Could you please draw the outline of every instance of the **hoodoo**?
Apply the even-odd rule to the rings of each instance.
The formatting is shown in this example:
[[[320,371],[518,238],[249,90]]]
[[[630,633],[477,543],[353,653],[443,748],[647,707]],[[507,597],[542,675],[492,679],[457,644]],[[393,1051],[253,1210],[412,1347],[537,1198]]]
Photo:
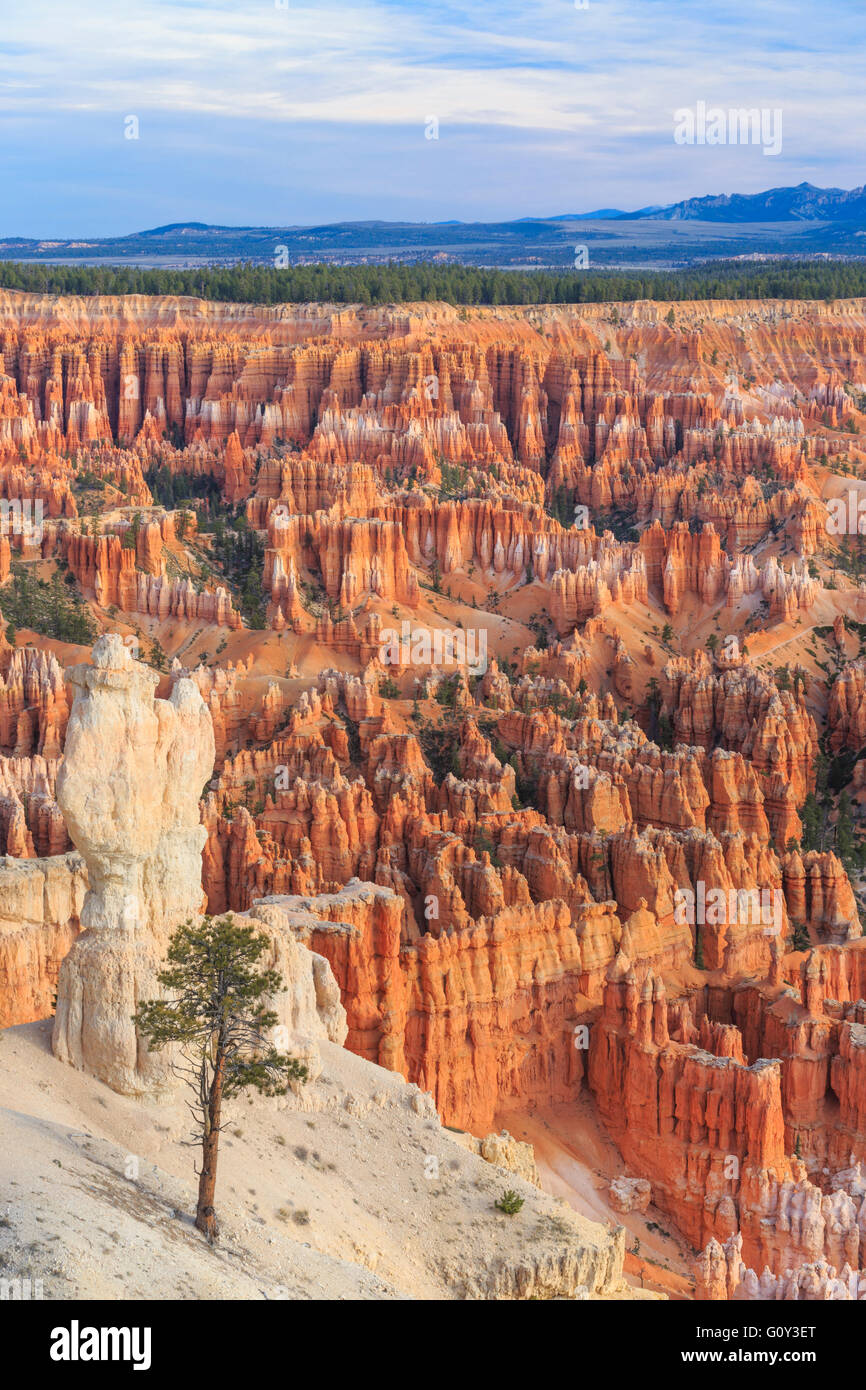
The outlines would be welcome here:
[[[214,766],[214,739],[210,715],[195,684],[186,678],[176,683],[168,700],[154,699],[158,675],[134,660],[119,635],[104,635],[94,645],[92,663],[75,666],[66,674],[74,695],[62,764],[57,781],[57,799],[71,838],[87,866],[88,886],[81,912],[82,932],[64,961],[59,974],[53,1046],[56,1055],[128,1094],[160,1086],[166,1076],[165,1061],[146,1052],[131,1021],[139,1001],[157,991],[156,976],[171,928],[202,909],[201,853],[206,837],[198,812],[198,792]]]

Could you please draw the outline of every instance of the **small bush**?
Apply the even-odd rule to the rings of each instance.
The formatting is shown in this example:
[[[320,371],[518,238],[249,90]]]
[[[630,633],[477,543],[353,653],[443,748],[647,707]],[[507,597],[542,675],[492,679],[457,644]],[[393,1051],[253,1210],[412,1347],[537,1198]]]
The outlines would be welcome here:
[[[503,1192],[500,1198],[496,1200],[495,1205],[496,1209],[508,1215],[514,1215],[518,1213],[524,1204],[524,1199],[517,1194],[514,1190],[508,1189]]]

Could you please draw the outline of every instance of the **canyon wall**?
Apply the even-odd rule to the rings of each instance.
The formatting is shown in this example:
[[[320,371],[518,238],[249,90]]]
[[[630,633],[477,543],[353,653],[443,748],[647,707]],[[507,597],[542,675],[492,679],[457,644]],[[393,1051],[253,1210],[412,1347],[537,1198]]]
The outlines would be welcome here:
[[[205,909],[257,921],[290,988],[285,1021],[310,1064],[324,1035],[429,1090],[445,1123],[486,1136],[501,1103],[531,1107],[589,1097],[628,1166],[700,1255],[700,1289],[788,1297],[859,1289],[861,1195],[845,1175],[865,1158],[860,847],[866,714],[866,597],[857,550],[833,537],[830,504],[865,461],[866,420],[847,386],[866,371],[866,308],[852,304],[636,304],[459,310],[439,306],[231,306],[172,300],[45,300],[0,292],[0,497],[20,520],[0,541],[0,786],[0,1017],[11,1023],[49,1015],[56,989],[55,1052],[133,1095],[169,1084],[168,1068],[142,1048],[130,1021],[136,1002],[150,993],[171,927]],[[64,626],[42,603],[51,581],[87,622]]]

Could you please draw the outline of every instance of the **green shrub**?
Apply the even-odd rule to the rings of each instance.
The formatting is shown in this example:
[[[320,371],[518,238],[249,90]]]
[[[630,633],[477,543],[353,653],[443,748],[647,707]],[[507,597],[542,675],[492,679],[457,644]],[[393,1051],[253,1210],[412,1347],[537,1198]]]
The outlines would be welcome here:
[[[524,1199],[517,1194],[514,1190],[508,1189],[503,1192],[500,1198],[496,1200],[495,1205],[496,1209],[510,1216],[518,1213],[524,1204]]]

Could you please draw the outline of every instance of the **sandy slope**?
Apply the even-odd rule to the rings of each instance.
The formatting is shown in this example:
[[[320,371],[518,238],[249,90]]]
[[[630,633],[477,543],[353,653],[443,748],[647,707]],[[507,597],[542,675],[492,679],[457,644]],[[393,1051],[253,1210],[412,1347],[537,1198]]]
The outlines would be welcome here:
[[[693,1298],[692,1252],[667,1216],[651,1205],[645,1215],[635,1212],[620,1216],[610,1203],[608,1195],[609,1181],[626,1172],[622,1157],[601,1124],[586,1092],[574,1103],[535,1109],[532,1113],[520,1112],[518,1108],[504,1109],[496,1118],[514,1137],[533,1144],[538,1169],[545,1190],[563,1199],[586,1219],[611,1227],[621,1223],[626,1230],[625,1280],[634,1287],[662,1291],[672,1298]]]
[[[287,1101],[236,1100],[223,1138],[218,1203],[224,1238],[212,1252],[192,1226],[195,1151],[178,1143],[188,1130],[184,1104],[159,1105],[126,1099],[52,1058],[49,1022],[6,1030],[0,1038],[0,1275],[43,1279],[45,1298],[141,1298],[360,1299],[498,1297],[574,1297],[581,1285],[607,1286],[605,1296],[634,1296],[609,1277],[623,1238],[569,1210],[565,1204],[468,1152],[437,1120],[430,1101],[417,1088],[330,1043],[322,1043],[323,1075]],[[507,1186],[527,1199],[518,1216],[503,1216],[492,1204]]]

